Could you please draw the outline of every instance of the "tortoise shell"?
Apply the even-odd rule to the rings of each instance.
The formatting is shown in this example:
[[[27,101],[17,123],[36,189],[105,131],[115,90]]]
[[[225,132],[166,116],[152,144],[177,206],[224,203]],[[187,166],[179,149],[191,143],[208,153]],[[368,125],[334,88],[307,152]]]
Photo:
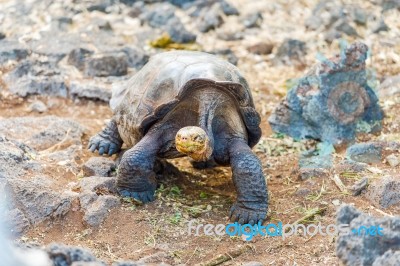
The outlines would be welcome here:
[[[146,133],[149,128],[156,122],[161,119],[179,103],[185,95],[203,87],[213,87],[218,90],[223,90],[234,98],[247,130],[249,147],[253,147],[261,138],[260,117],[256,111],[249,86],[237,67],[218,57],[207,53],[187,51],[173,51],[158,54],[152,57],[148,63],[137,73],[131,78],[126,87],[114,89],[110,103],[121,135],[130,139],[128,145],[135,145]]]

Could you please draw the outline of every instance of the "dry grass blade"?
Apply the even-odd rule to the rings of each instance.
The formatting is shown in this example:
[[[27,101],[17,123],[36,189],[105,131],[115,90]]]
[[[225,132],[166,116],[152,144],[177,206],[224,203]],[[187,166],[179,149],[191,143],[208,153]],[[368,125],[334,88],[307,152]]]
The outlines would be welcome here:
[[[310,222],[308,221],[316,215],[321,214],[325,212],[326,208],[313,208],[306,212],[306,215],[300,218],[293,223],[292,224],[293,226],[298,224]]]
[[[239,248],[227,253],[219,255],[216,257],[205,263],[198,264],[195,266],[214,266],[219,265],[227,261],[231,260],[252,249],[253,248],[249,245],[245,245],[245,246]]]
[[[340,178],[338,174],[337,176],[336,174],[332,177],[331,178],[339,189],[340,191],[345,193],[347,192],[347,188],[343,183]]]

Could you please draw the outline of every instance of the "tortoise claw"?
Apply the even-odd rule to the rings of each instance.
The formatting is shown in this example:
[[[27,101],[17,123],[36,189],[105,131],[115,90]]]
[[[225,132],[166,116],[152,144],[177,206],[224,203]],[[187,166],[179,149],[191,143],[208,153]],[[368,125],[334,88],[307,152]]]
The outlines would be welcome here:
[[[230,216],[230,220],[233,222],[237,222],[240,224],[249,224],[253,225],[259,222],[263,222],[266,216],[266,211],[262,210],[256,210],[245,208],[240,206],[239,207],[237,203],[231,207]]]

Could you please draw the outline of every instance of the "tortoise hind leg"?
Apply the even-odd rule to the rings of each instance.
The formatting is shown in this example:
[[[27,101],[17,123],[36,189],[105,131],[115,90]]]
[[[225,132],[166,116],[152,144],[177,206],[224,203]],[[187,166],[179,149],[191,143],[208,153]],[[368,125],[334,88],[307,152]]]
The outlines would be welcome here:
[[[158,152],[161,146],[160,134],[153,131],[153,133],[150,132],[143,137],[135,146],[124,153],[118,168],[117,187],[119,194],[123,197],[130,197],[141,201],[144,203],[149,202],[154,200],[154,194],[157,186],[156,175],[154,169]]]
[[[102,131],[97,134],[90,139],[88,147],[93,152],[98,149],[100,155],[107,154],[110,156],[114,154],[119,152],[121,148],[123,142],[118,131],[117,125],[115,120],[111,120]]]
[[[232,177],[237,193],[237,198],[236,203],[231,207],[230,217],[232,221],[237,221],[241,224],[245,224],[247,223],[254,224],[263,221],[266,217],[268,206],[268,198],[266,182],[263,174],[261,162],[260,161],[248,145],[246,140],[239,138],[234,138],[229,141],[229,152],[230,162],[232,169]]]

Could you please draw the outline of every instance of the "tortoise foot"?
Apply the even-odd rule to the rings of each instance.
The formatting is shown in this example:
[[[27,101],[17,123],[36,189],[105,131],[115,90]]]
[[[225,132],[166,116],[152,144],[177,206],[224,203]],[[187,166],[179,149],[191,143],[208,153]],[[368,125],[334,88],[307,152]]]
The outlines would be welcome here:
[[[101,134],[97,134],[90,139],[89,144],[88,146],[90,151],[93,152],[98,149],[100,155],[107,154],[110,156],[119,152],[121,145],[112,141],[105,137],[101,136]]]
[[[266,204],[264,204],[260,203],[253,207],[247,207],[243,204],[237,202],[231,207],[230,214],[230,220],[233,222],[237,222],[240,224],[249,224],[253,225],[258,223],[258,222],[262,223],[265,219],[266,218],[267,210]]]
[[[155,200],[154,199],[155,190],[151,190],[138,192],[130,191],[126,189],[121,189],[117,191],[122,197],[127,198],[133,198],[133,199],[141,201],[143,203],[147,203]]]

